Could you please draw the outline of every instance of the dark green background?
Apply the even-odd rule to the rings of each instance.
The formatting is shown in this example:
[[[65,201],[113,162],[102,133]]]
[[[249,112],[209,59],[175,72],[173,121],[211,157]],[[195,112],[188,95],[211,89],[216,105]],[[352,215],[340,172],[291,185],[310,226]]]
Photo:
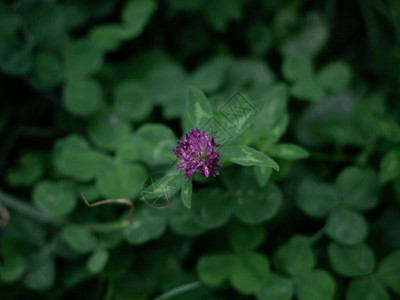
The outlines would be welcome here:
[[[159,299],[255,299],[262,300],[397,299],[400,295],[400,2],[396,0],[323,1],[269,0],[169,0],[91,1],[20,0],[0,2],[0,207],[3,225],[0,229],[0,299],[152,299],[163,294]],[[257,110],[257,116],[238,130],[221,155],[223,166],[218,177],[206,179],[194,176],[190,210],[183,205],[178,192],[172,204],[157,208],[140,201],[140,193],[150,176],[168,174],[177,140],[201,119],[192,104],[200,103],[210,117],[222,120],[220,109],[238,91]],[[127,222],[129,207],[115,204],[89,208],[82,202],[81,192],[91,202],[112,198],[125,198],[133,201],[135,208],[131,221]],[[253,163],[238,154],[244,146],[252,147],[265,165]],[[191,185],[186,183],[182,201],[188,206]],[[271,169],[270,157],[279,164],[279,172]],[[173,185],[179,190],[181,180]]]

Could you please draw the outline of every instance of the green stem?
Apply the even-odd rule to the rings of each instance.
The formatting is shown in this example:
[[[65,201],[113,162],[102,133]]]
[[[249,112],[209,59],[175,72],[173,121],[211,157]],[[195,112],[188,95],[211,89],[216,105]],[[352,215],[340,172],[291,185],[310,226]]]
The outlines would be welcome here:
[[[58,226],[66,223],[66,221],[62,219],[56,218],[43,213],[24,201],[17,198],[13,196],[7,194],[0,190],[0,202],[5,206],[11,210],[13,210],[30,217],[38,221],[49,224]]]
[[[129,226],[130,222],[129,220],[124,220],[120,221],[102,223],[86,223],[82,225],[89,227],[92,231],[100,233],[106,233],[121,230]]]
[[[315,244],[317,242],[325,235],[324,228],[321,229],[314,234],[312,235],[310,239],[312,244]]]
[[[193,289],[197,288],[201,286],[201,282],[197,281],[195,282],[194,282],[182,285],[175,288],[153,299],[154,300],[162,300],[169,299],[175,296]]]
[[[113,298],[114,292],[114,282],[113,280],[109,280],[106,292],[106,296],[105,294],[104,300],[111,300]]]

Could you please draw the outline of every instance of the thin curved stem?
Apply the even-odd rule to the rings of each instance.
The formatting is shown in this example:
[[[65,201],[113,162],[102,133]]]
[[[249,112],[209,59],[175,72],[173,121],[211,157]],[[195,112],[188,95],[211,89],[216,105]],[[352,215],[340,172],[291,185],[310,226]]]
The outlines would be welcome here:
[[[182,285],[175,288],[153,299],[154,300],[164,300],[169,299],[177,295],[188,291],[199,287],[202,285],[201,282],[197,281],[195,282],[193,282]]]
[[[108,282],[106,293],[104,299],[105,300],[111,300],[113,298],[114,292],[114,281],[110,279]]]
[[[310,239],[312,244],[315,244],[317,242],[325,235],[324,228],[322,228],[312,235]]]
[[[129,214],[129,221],[132,217],[134,209],[134,205],[133,202],[127,199],[108,199],[99,201],[95,203],[89,203],[85,197],[83,193],[81,193],[81,195],[85,203],[88,207],[94,207],[102,205],[116,203],[120,203],[126,205],[130,207]]]
[[[107,233],[115,231],[121,230],[129,226],[130,222],[129,220],[121,220],[123,221],[119,221],[100,223],[84,223],[83,225],[88,227],[89,228],[93,231],[99,233]]]
[[[66,223],[66,220],[60,218],[56,218],[43,213],[28,203],[13,196],[7,194],[0,190],[0,203],[4,204],[8,208],[30,217],[44,223],[55,225],[62,225]]]

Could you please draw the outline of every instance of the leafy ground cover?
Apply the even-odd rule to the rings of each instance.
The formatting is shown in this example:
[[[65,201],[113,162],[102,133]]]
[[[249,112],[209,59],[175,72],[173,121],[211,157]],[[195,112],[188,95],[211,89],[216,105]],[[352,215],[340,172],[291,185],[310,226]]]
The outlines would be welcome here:
[[[360,300],[397,299],[400,295],[400,128],[399,120],[400,8],[399,1],[350,1],[162,0],[93,1],[20,0],[0,2],[0,136],[0,299],[79,299],[130,300],[155,299]],[[172,151],[192,128],[206,133],[220,145],[215,151],[213,144],[202,145],[196,159],[202,162],[218,150],[220,166],[206,178],[205,171],[186,177],[177,170],[178,159]]]

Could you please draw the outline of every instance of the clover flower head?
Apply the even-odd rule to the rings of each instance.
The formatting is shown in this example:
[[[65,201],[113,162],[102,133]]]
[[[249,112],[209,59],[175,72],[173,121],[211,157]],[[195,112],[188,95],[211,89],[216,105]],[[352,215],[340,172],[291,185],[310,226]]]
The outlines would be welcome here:
[[[182,140],[178,140],[178,144],[177,148],[171,151],[180,159],[177,169],[180,171],[185,171],[185,178],[189,177],[195,172],[197,172],[203,176],[208,178],[211,173],[214,177],[220,173],[214,169],[217,167],[221,167],[223,165],[218,164],[220,152],[216,152],[216,148],[221,145],[216,144],[213,137],[210,138],[206,132],[201,132],[197,129],[192,129]]]

